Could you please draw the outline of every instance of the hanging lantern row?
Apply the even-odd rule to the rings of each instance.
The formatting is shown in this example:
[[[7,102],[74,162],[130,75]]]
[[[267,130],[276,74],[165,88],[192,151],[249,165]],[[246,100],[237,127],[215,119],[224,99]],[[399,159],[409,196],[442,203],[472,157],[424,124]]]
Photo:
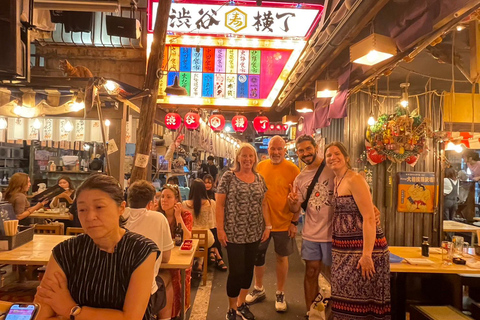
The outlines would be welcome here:
[[[264,116],[257,116],[253,121],[254,128],[259,134],[269,130],[287,130],[289,125],[274,124],[270,124],[268,117]],[[222,131],[225,127],[226,121],[224,116],[220,114],[212,114],[208,120],[208,124],[213,131],[217,132]],[[198,113],[194,112],[188,112],[183,119],[186,128],[190,130],[194,130],[198,128],[200,124],[200,117]],[[243,115],[236,115],[231,119],[233,131],[241,133],[244,132],[248,126],[248,119]],[[173,130],[177,130],[181,125],[182,119],[180,115],[176,113],[168,113],[165,117],[165,124],[168,129]]]

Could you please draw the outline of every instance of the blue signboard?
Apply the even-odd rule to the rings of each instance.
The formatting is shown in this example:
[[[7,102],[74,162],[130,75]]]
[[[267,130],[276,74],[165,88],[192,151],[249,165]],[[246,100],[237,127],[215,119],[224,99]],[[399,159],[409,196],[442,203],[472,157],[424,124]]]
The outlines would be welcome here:
[[[214,74],[212,73],[203,73],[202,88],[202,96],[205,97],[213,97],[214,95]]]
[[[248,98],[248,75],[242,74],[241,74],[237,76],[237,98]]]
[[[180,50],[180,71],[186,72],[190,72],[191,70],[192,63],[192,59],[191,55],[192,49],[191,47],[181,47]]]

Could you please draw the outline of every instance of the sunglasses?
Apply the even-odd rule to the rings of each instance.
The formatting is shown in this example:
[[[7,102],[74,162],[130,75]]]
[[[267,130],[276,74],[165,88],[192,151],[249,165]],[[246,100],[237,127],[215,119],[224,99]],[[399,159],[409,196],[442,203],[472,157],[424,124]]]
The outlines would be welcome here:
[[[179,196],[180,192],[178,185],[172,184],[164,184],[166,185],[162,186],[161,191],[165,190],[166,189],[172,190],[173,191],[178,194]]]

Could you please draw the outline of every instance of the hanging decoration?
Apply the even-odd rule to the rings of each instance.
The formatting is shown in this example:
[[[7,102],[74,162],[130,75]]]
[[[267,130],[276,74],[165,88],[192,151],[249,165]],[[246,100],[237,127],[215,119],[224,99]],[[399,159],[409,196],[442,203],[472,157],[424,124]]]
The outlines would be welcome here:
[[[246,117],[242,115],[237,115],[232,118],[232,126],[235,132],[243,132],[247,129],[248,123],[248,121]]]
[[[262,133],[268,130],[269,128],[269,119],[265,116],[258,116],[254,119],[253,124],[254,128],[258,133]]]
[[[208,123],[211,129],[216,132],[221,131],[224,129],[225,125],[225,119],[223,115],[219,114],[212,114],[209,118]]]
[[[167,113],[165,117],[165,126],[169,129],[174,131],[175,130],[179,128],[181,124],[181,116],[177,113]]]
[[[189,112],[185,115],[184,119],[185,127],[189,130],[195,130],[199,127],[200,123],[200,116],[198,113],[194,112]]]
[[[379,117],[375,125],[367,127],[366,136],[367,158],[372,165],[380,163],[387,159],[393,162],[398,163],[405,161],[410,165],[414,166],[419,157],[419,155],[427,151],[426,143],[426,139],[433,136],[430,124],[430,120],[419,115],[415,109],[411,114],[407,109],[398,106],[393,114],[384,114]]]

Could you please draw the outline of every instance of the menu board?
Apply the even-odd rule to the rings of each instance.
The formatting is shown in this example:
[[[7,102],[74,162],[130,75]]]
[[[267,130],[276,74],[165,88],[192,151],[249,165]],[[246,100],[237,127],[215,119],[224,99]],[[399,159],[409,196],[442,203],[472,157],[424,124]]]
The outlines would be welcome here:
[[[240,98],[247,99],[267,99],[279,77],[284,69],[291,55],[293,50],[247,49],[241,48],[186,46],[168,45],[164,57],[163,65],[168,67],[168,72],[160,80],[159,94],[165,96],[165,88],[173,84],[176,76],[179,80],[179,84],[186,89],[189,97],[204,98],[212,98],[212,105],[214,100],[219,98],[236,99]]]

